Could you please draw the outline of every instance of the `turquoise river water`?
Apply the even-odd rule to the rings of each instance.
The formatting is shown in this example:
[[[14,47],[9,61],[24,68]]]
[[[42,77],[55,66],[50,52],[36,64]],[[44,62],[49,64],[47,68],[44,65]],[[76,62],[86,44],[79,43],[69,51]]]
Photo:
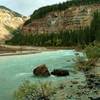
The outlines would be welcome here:
[[[75,65],[75,61],[74,60],[76,56],[75,55],[75,50],[59,50],[57,51],[42,52],[40,53],[34,54],[22,55],[6,56],[0,56],[0,100],[13,100],[12,97],[14,96],[12,96],[14,92],[18,87],[24,80],[30,80],[34,82],[43,81],[58,81],[66,79],[66,77],[58,78],[60,77],[55,77],[51,76],[47,78],[38,78],[34,76],[33,77],[32,70],[33,69],[37,66],[41,64],[46,64],[48,67],[49,71],[53,71],[51,70],[58,68],[68,69],[72,70],[74,65]],[[70,75],[69,79],[72,78]],[[83,55],[81,52],[80,55]]]

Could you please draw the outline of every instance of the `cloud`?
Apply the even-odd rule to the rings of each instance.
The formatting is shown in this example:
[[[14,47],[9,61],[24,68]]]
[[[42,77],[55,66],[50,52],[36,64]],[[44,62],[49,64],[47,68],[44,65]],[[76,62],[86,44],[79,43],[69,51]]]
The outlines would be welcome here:
[[[32,14],[34,10],[39,8],[40,7],[53,4],[66,1],[68,0],[0,0],[0,4],[4,5],[4,6],[8,7],[13,10],[18,12],[24,15],[28,15]]]

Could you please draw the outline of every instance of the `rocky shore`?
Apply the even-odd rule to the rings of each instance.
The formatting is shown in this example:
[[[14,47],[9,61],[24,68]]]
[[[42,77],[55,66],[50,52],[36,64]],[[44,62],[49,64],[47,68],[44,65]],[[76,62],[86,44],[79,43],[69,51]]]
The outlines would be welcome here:
[[[71,80],[65,80],[56,85],[56,91],[54,95],[53,93],[53,96],[46,100],[100,100],[100,76],[96,70],[97,69],[99,69],[100,72],[100,66],[98,67],[99,66],[95,66],[93,69],[86,71],[81,72],[84,74],[82,75],[79,75],[79,73],[76,72],[73,77],[76,77]],[[50,74],[46,66],[47,65],[42,65],[38,66],[35,70],[34,68],[33,74],[37,75],[41,75],[42,72],[42,76],[45,76],[46,73],[46,76],[50,76]],[[55,75],[55,77],[58,77],[54,74],[56,74],[61,77],[62,77],[62,73],[66,71],[67,70],[62,70],[58,69],[53,71],[53,75]],[[83,75],[84,76],[85,80],[82,79]],[[67,74],[67,76],[70,76],[70,74]],[[78,74],[79,76],[78,78]],[[51,73],[52,75],[52,72]]]
[[[84,84],[79,84],[81,83],[76,80],[77,81],[69,81],[69,85],[68,87],[68,82],[64,82],[66,83],[62,85],[60,89],[62,89],[58,92],[60,93],[61,92],[63,96],[59,95],[62,97],[60,98],[59,96],[57,99],[57,100],[61,100],[61,99],[62,98],[62,100],[96,100],[100,100],[100,66],[95,66],[94,68],[88,71],[83,72],[86,78],[86,80],[82,82],[80,82]],[[60,94],[55,94],[58,95]],[[99,71],[99,75],[98,73]],[[100,62],[99,63],[100,65]]]
[[[95,73],[87,72],[85,73],[86,79],[86,81],[81,81],[81,82],[77,80],[69,81],[62,82],[58,87],[58,90],[56,94],[54,94],[53,98],[52,96],[50,100],[100,100],[100,77],[96,76]]]

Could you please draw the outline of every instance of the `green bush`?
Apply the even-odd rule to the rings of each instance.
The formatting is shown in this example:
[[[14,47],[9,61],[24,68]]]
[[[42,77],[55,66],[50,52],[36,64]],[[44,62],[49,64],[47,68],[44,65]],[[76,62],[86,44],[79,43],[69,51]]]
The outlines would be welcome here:
[[[51,100],[49,99],[51,95],[52,96],[55,90],[55,87],[52,86],[51,83],[43,83],[35,84],[34,82],[34,84],[28,81],[26,81],[18,88],[17,92],[16,90],[14,94],[15,100]]]
[[[93,44],[86,46],[86,48],[84,50],[85,54],[86,53],[88,60],[83,59],[80,55],[78,55],[76,56],[77,60],[76,62],[77,62],[76,64],[76,68],[79,70],[87,71],[92,68],[96,66],[96,62],[100,57],[100,43],[96,44],[98,45],[93,45]]]
[[[96,59],[90,59],[86,61],[84,60],[85,61],[81,61],[79,58],[76,64],[76,69],[80,71],[87,71],[95,67],[95,65]]]
[[[98,45],[92,46],[94,45],[88,45],[85,49],[86,54],[89,59],[91,59],[100,58],[100,46]]]

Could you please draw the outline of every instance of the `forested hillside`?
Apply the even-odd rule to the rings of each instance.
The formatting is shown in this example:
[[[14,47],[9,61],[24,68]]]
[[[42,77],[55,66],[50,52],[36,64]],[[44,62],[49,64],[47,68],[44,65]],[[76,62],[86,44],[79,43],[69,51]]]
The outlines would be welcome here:
[[[30,20],[26,21],[25,25],[30,23],[32,20],[41,18],[48,14],[48,13],[56,11],[62,11],[70,7],[75,6],[89,5],[94,4],[100,4],[100,0],[70,0],[72,1],[68,1],[63,3],[55,4],[56,5],[42,7],[37,10],[35,10],[33,14],[31,16]]]
[[[33,35],[34,34],[25,35],[24,32],[23,34],[21,30],[18,30],[13,33],[14,35],[14,36],[11,40],[6,42],[7,44],[18,45],[27,45],[42,46],[72,46],[83,45],[83,46],[88,44],[96,42],[100,42],[100,12],[98,11],[96,11],[93,15],[93,19],[91,23],[90,27],[81,28],[77,30],[69,30],[71,31],[66,30],[62,32],[56,33],[57,34],[52,33],[48,34],[49,33],[45,34],[47,33],[43,34],[35,34]]]
[[[95,4],[96,3],[97,4],[98,3],[99,5],[100,1],[100,0],[72,0],[70,1],[58,4],[52,6],[48,6],[40,8],[34,12],[31,16],[31,19],[35,19],[40,18],[44,16],[48,13],[53,11],[57,11],[60,10],[58,11],[64,10],[72,6],[79,6],[86,5]]]
[[[59,33],[60,31],[71,30],[76,30],[81,28],[90,27],[91,22],[93,18],[93,13],[97,11],[98,10],[100,10],[100,0],[96,1],[97,0],[84,0],[86,1],[80,0],[71,0],[73,1],[64,2],[66,3],[57,4],[52,6],[48,6],[41,8],[37,10],[33,13],[28,21],[26,21],[22,28],[23,32],[27,35],[27,33],[31,35],[32,34],[44,34],[49,33],[47,34],[52,33]]]

